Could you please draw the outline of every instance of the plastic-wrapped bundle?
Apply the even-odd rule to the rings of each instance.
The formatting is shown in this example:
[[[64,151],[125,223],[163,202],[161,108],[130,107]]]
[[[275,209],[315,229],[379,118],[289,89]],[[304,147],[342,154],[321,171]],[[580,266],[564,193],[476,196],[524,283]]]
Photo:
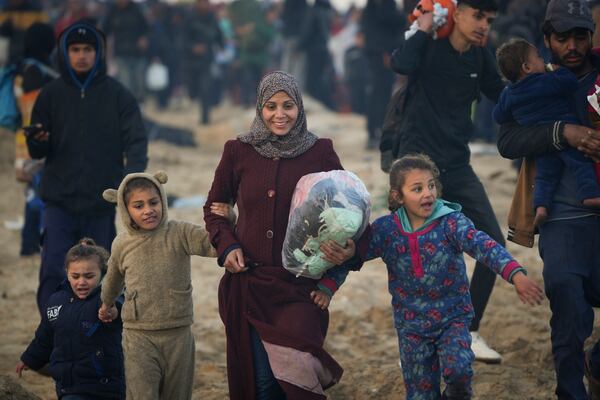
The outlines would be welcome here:
[[[293,195],[286,234],[283,246],[282,257],[284,267],[295,275],[318,279],[333,265],[320,257],[324,254],[318,249],[322,241],[333,240],[343,246],[351,238],[356,241],[364,231],[369,221],[370,209],[370,195],[361,180],[354,174],[348,171],[338,170],[304,175],[298,182]]]

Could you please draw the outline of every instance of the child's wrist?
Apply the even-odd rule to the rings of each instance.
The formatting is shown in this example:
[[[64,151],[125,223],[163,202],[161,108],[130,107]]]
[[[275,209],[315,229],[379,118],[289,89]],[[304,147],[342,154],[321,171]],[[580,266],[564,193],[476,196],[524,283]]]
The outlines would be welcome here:
[[[518,280],[523,278],[520,277],[526,277],[527,275],[526,271],[523,267],[519,267],[512,272],[509,277],[509,282],[514,284],[515,282],[515,278]]]
[[[317,284],[317,289],[325,294],[331,299],[333,295],[333,293],[329,288],[324,285],[323,285],[320,283]]]

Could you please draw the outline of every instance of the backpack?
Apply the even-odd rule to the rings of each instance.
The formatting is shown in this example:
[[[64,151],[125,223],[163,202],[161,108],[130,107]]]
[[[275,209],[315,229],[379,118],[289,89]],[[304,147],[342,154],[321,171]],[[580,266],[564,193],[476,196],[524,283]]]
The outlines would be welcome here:
[[[384,119],[380,141],[380,151],[381,153],[380,166],[383,172],[389,173],[392,164],[398,155],[398,149],[400,142],[400,130],[402,126],[404,112],[406,108],[416,82],[419,80],[419,73],[411,75],[399,75],[399,87],[392,96],[387,106],[386,113]],[[428,46],[425,54],[424,59],[419,71],[424,70],[426,66],[430,65],[433,59],[434,52],[431,46]],[[476,54],[477,69],[480,77],[483,69],[483,49],[479,49]],[[477,85],[478,100],[480,96],[479,79],[478,78]]]
[[[17,67],[13,64],[0,68],[0,127],[14,131],[19,126],[20,120],[20,116],[14,92],[14,81],[17,71]]]

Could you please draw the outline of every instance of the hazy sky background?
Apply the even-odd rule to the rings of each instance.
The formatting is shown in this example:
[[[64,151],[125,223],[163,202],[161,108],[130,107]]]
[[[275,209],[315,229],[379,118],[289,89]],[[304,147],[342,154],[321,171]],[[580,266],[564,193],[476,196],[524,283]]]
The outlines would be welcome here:
[[[330,1],[335,8],[340,11],[344,11],[348,9],[352,4],[356,5],[358,7],[363,8],[368,0],[330,0]],[[400,7],[402,6],[403,2],[400,0],[396,0],[396,4]],[[312,0],[308,0],[309,2]]]
[[[331,4],[339,11],[345,11],[353,4],[362,9],[366,4],[368,0],[330,0]],[[233,0],[209,0],[214,3],[218,3],[224,1],[228,2]],[[400,7],[402,6],[403,2],[402,0],[396,0],[396,4]],[[170,3],[175,3],[183,0],[163,0]],[[314,0],[307,0],[309,4],[314,3]],[[142,1],[140,0],[133,0],[136,1]],[[191,1],[187,0],[185,1]]]
[[[366,3],[366,0],[330,0],[332,4],[336,9],[340,11],[344,11],[348,9],[352,4],[356,5],[358,7],[363,8]]]

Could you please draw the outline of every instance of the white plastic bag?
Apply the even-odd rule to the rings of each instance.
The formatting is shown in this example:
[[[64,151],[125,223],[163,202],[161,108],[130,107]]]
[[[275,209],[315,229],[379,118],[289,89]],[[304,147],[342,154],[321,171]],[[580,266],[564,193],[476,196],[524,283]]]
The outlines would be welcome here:
[[[326,240],[334,240],[341,245],[345,245],[348,239],[357,240],[363,233],[369,221],[370,209],[370,195],[361,180],[352,172],[341,170],[336,170],[305,175],[298,181],[293,195],[282,253],[283,266],[296,276],[302,276],[314,279],[320,279],[324,272],[334,266],[321,258],[322,254],[319,248],[320,243]]]
[[[148,67],[146,71],[146,85],[149,90],[154,91],[159,91],[165,89],[169,84],[169,73],[168,69],[165,65],[158,61],[153,61]]]

